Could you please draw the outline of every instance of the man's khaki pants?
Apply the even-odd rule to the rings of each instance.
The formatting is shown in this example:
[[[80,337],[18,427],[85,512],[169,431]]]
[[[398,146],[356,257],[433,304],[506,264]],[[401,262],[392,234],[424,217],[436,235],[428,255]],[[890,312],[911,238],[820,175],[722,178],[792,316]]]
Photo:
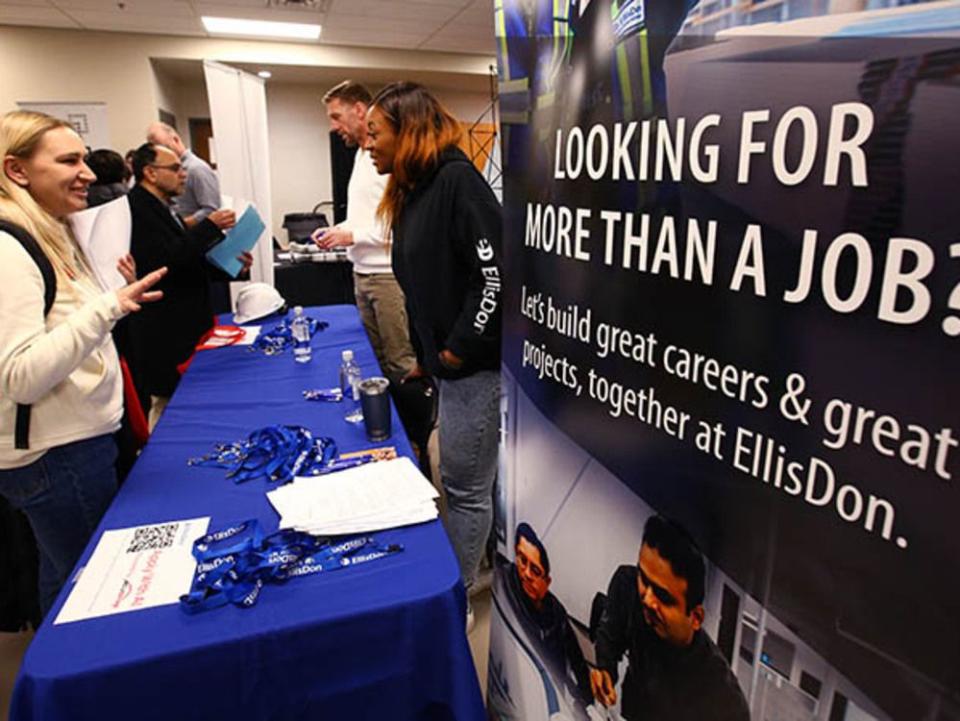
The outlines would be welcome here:
[[[367,334],[382,370],[393,384],[415,368],[416,358],[409,337],[409,326],[403,293],[392,272],[365,275],[354,273],[356,303]]]

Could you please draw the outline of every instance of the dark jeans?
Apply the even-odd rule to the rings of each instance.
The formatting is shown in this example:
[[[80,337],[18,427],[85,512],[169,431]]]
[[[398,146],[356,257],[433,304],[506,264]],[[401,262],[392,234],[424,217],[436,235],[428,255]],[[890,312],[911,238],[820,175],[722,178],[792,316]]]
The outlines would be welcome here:
[[[117,452],[113,435],[104,435],[52,448],[32,464],[16,469],[0,470],[0,492],[12,505],[25,513],[36,537],[40,555],[39,582],[40,607],[44,615],[50,609],[111,502],[117,487],[115,468]]]

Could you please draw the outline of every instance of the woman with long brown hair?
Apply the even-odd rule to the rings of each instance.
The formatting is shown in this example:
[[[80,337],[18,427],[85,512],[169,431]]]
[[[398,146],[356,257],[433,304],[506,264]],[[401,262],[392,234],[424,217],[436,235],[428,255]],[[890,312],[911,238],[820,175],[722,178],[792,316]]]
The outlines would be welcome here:
[[[500,383],[501,270],[499,262],[502,228],[501,208],[487,182],[457,145],[462,133],[459,122],[422,86],[407,82],[389,84],[374,99],[368,117],[368,146],[378,172],[391,174],[379,211],[393,230],[392,265],[405,295],[421,372],[429,372],[439,380],[440,470],[448,502],[447,527],[467,587],[473,583],[492,523],[492,488],[496,477]]]
[[[25,513],[35,534],[40,552],[40,606],[46,614],[92,535],[116,490],[114,434],[122,416],[122,384],[119,363],[109,331],[118,319],[162,295],[149,289],[166,273],[163,268],[114,292],[100,289],[83,254],[65,222],[67,214],[87,207],[87,189],[95,177],[84,161],[85,144],[69,124],[38,112],[14,111],[0,117],[0,405],[0,495]]]

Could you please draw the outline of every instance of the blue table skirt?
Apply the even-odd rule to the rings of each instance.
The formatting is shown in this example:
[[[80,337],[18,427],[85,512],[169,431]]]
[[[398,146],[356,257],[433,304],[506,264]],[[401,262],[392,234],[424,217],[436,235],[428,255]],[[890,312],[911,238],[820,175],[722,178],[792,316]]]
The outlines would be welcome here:
[[[376,534],[382,541],[403,543],[405,551],[377,562],[334,573],[294,579],[284,586],[266,586],[256,606],[245,611],[230,606],[189,617],[174,605],[57,626],[51,624],[70,588],[66,588],[26,653],[11,704],[12,721],[80,721],[84,719],[202,719],[210,721],[241,719],[376,719],[472,720],[486,717],[464,630],[465,599],[456,561],[440,521]],[[354,306],[327,306],[306,311],[331,326],[313,337],[313,362],[297,365],[290,352],[270,357],[241,347],[198,352],[139,461],[108,512],[81,562],[86,562],[102,530],[210,515],[212,528],[256,516],[269,532],[277,527],[278,517],[267,500],[263,480],[234,485],[220,469],[187,467],[186,459],[209,451],[215,442],[239,439],[257,427],[278,423],[299,424],[336,439],[342,452],[371,447],[360,428],[342,421],[343,405],[302,401],[302,389],[336,386],[341,349],[352,347],[365,376],[380,374]],[[392,445],[408,456],[411,450],[395,412]]]

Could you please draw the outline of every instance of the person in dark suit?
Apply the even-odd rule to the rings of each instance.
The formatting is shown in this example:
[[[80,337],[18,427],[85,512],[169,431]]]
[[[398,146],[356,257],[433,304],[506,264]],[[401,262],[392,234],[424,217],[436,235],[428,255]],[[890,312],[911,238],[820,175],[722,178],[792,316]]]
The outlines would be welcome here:
[[[146,143],[134,151],[133,162],[136,185],[127,196],[132,216],[131,253],[141,274],[165,266],[170,269],[162,284],[165,299],[131,323],[131,335],[135,349],[136,373],[151,399],[149,419],[152,430],[179,381],[178,366],[190,357],[198,340],[213,326],[213,314],[209,291],[209,278],[228,277],[205,261],[205,252],[223,237],[222,232],[237,223],[232,210],[217,209],[189,228],[172,207],[172,200],[183,191],[186,173],[175,152],[163,146]],[[246,272],[252,263],[252,256],[246,252],[240,258]]]

